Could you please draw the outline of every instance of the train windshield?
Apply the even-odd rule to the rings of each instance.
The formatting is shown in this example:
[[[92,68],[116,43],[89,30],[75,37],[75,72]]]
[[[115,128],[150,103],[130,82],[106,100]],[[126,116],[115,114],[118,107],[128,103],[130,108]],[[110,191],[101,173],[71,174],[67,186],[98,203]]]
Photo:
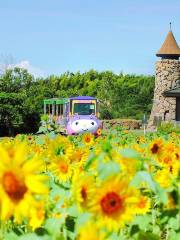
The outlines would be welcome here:
[[[74,109],[73,114],[78,113],[76,114],[83,115],[88,115],[95,114],[95,103],[74,103]]]

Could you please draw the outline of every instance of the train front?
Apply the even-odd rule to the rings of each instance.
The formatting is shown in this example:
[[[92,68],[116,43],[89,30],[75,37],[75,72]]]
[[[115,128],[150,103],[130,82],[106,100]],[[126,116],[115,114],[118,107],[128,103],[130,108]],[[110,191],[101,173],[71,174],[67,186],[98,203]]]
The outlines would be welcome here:
[[[98,118],[99,114],[98,109],[98,101],[96,98],[84,96],[80,96],[78,97],[70,98],[69,112],[69,116],[67,124],[67,134],[70,135],[82,134],[83,133],[89,132],[95,135],[99,135],[99,133],[101,130],[102,126],[101,122]]]

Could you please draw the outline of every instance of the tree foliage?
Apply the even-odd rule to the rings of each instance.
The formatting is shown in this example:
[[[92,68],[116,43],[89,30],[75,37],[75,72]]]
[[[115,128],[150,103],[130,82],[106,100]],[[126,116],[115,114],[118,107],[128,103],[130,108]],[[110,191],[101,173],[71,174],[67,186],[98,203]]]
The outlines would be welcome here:
[[[12,70],[7,70],[4,74],[0,76],[0,135],[8,134],[11,135],[21,132],[36,132],[39,126],[40,115],[43,110],[43,98],[62,97],[66,97],[82,95],[95,96],[100,100],[100,108],[101,118],[111,119],[112,118],[131,118],[140,119],[144,113],[149,114],[151,109],[152,103],[154,84],[154,76],[134,75],[130,75],[116,74],[110,71],[99,72],[92,70],[84,73],[76,72],[78,73],[66,72],[58,76],[52,75],[46,78],[36,79],[24,69],[16,68]]]

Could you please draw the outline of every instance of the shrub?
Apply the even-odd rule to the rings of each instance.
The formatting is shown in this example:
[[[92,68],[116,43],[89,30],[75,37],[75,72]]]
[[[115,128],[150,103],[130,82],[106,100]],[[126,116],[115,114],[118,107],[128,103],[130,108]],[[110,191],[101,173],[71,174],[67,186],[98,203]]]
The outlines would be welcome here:
[[[163,122],[157,129],[157,131],[163,134],[168,134],[173,132],[178,133],[180,133],[180,124],[179,126],[174,124],[170,122]]]

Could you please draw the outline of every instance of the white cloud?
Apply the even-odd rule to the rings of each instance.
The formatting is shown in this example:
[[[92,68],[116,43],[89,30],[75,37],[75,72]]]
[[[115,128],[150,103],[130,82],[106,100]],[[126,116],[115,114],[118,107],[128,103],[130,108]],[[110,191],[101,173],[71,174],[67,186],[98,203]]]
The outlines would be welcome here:
[[[40,69],[36,67],[32,66],[28,60],[23,60],[18,63],[14,64],[10,64],[6,67],[9,69],[11,69],[17,67],[25,69],[35,77],[37,78],[38,77],[45,77],[45,72]]]

